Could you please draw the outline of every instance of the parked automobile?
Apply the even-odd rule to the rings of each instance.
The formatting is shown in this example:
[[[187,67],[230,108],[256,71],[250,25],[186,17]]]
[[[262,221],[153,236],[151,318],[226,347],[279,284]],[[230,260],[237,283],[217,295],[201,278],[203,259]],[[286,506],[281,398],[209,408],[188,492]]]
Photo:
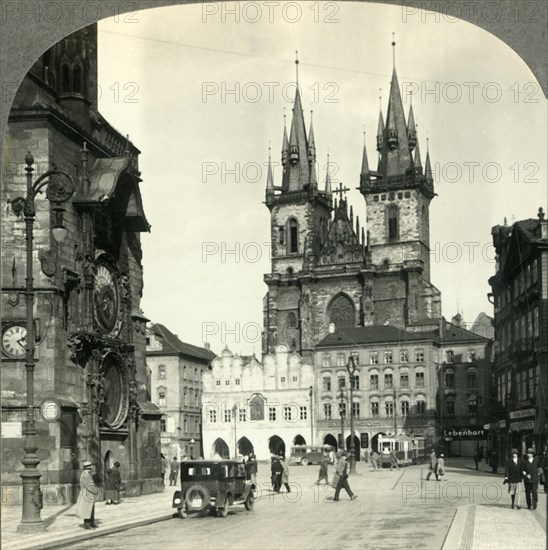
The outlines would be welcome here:
[[[291,464],[297,463],[302,465],[315,464],[320,464],[323,458],[323,454],[325,453],[329,454],[335,448],[328,445],[313,446],[309,445],[296,445],[291,447],[291,452],[289,462]]]
[[[185,519],[190,512],[206,512],[215,513],[221,517],[226,517],[230,506],[242,503],[249,512],[254,506],[256,488],[255,484],[246,479],[245,465],[235,460],[192,460],[181,462],[180,468],[181,490],[177,490],[173,497],[172,507],[177,509],[178,516]]]

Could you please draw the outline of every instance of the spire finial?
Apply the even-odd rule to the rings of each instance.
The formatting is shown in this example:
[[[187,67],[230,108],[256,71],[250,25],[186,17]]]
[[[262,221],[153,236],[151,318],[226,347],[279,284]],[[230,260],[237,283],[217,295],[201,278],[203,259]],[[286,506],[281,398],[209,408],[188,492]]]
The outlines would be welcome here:
[[[311,125],[313,121],[313,103],[311,103],[311,107],[310,111],[311,117]]]
[[[296,83],[298,87],[299,82],[299,78],[298,67],[299,63],[298,54],[298,50],[296,50],[295,55],[296,75]]]
[[[429,132],[427,129],[427,135],[426,139],[427,145],[427,153],[429,153]]]
[[[382,110],[382,88],[379,88],[379,108],[381,112]]]
[[[284,105],[283,110],[284,126],[285,129],[286,127],[286,108]]]
[[[393,68],[395,69],[396,64],[395,51],[396,42],[395,41],[395,34],[396,33],[392,32],[392,36],[393,38],[392,42],[393,52]]]
[[[363,144],[365,148],[366,142],[366,138],[365,123],[363,126]]]

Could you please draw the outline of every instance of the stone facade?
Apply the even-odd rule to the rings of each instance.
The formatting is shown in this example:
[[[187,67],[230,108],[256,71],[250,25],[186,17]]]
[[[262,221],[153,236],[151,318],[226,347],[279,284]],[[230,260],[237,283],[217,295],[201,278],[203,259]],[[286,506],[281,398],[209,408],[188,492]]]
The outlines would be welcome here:
[[[254,452],[259,460],[269,460],[271,454],[281,454],[289,458],[290,447],[296,444],[315,443],[313,429],[315,421],[314,411],[310,406],[314,380],[313,367],[298,354],[290,351],[287,346],[279,345],[274,354],[267,354],[261,363],[254,357],[236,357],[226,348],[212,363],[212,368],[203,375],[204,388],[202,401],[204,457],[209,458],[218,455],[227,458]]]
[[[163,454],[171,460],[175,455],[179,459],[184,456],[195,457],[203,455],[201,434],[202,430],[201,413],[202,391],[203,387],[202,382],[203,373],[207,370],[215,354],[208,349],[185,343],[161,324],[152,324],[147,329],[147,364],[151,371],[151,399],[164,415],[162,419],[161,448]]]
[[[491,445],[504,457],[512,447],[524,451],[533,446],[538,454],[547,448],[548,416],[545,390],[548,386],[548,222],[541,207],[537,219],[527,219],[516,222],[510,227],[505,223],[492,228],[493,243],[497,252],[496,273],[490,280],[495,310],[495,363],[494,367],[495,383],[493,418],[491,425]]]
[[[51,229],[57,221],[45,194],[37,195],[34,229],[34,269],[36,342],[35,405],[47,398],[56,400],[61,408],[60,420],[48,423],[38,414],[36,424],[40,474],[51,495],[45,501],[60,504],[74,500],[83,460],[92,460],[98,473],[118,459],[127,489],[133,494],[155,490],[160,480],[159,442],[160,415],[149,399],[150,393],[145,356],[145,319],[139,311],[143,285],[142,257],[139,233],[148,229],[139,191],[138,149],[104,120],[97,110],[97,28],[93,25],[72,34],[43,54],[27,74],[15,98],[10,114],[4,152],[5,173],[2,182],[2,201],[12,200],[25,194],[25,157],[29,151],[34,158],[33,181],[52,167],[70,174],[76,190],[66,205],[63,223],[69,235],[60,245],[52,238]],[[5,486],[19,487],[26,399],[25,359],[3,345],[2,392],[3,450],[2,473]],[[3,340],[10,327],[26,326],[23,290],[25,273],[24,222],[9,210],[2,217],[2,322]]]

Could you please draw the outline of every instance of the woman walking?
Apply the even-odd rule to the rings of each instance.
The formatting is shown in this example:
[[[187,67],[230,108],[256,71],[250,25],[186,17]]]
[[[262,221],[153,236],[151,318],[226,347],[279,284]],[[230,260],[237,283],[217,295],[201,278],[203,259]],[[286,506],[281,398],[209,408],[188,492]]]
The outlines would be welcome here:
[[[119,504],[119,495],[121,483],[121,475],[119,470],[120,464],[119,462],[115,462],[113,468],[107,470],[107,477],[105,486],[106,492],[105,496],[107,505],[114,504]]]
[[[358,497],[352,492],[348,483],[347,462],[346,460],[347,456],[347,452],[343,450],[340,453],[340,457],[337,463],[336,467],[336,471],[339,476],[339,479],[336,487],[334,496],[333,501],[339,501],[339,495],[342,488],[344,488],[352,501]]]
[[[325,480],[325,485],[329,485],[328,477],[328,473],[329,457],[325,451],[322,456],[322,460],[320,464],[319,476],[317,482],[316,480],[315,485],[319,485],[322,480]]]
[[[508,483],[508,491],[511,497],[511,509],[515,508],[520,509],[520,499],[521,485],[523,478],[523,466],[522,462],[519,458],[519,455],[517,449],[512,449],[511,453],[511,457],[506,463],[504,484]]]

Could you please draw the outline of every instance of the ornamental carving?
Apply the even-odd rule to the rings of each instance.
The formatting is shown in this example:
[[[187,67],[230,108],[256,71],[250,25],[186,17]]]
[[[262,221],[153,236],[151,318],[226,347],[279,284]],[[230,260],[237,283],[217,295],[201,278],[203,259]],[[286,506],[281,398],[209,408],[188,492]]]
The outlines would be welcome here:
[[[53,203],[62,203],[68,200],[74,192],[74,183],[67,177],[63,177],[62,182],[58,175],[51,175],[49,183],[46,190],[46,195],[49,201]]]

